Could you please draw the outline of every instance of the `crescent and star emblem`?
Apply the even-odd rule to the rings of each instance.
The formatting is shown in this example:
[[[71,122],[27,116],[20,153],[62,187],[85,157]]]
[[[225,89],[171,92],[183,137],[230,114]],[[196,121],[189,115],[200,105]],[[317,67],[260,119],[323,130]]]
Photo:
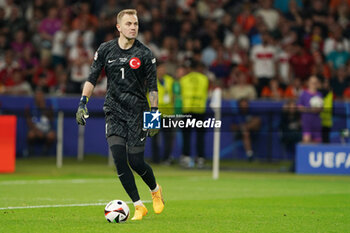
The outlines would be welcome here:
[[[132,69],[137,69],[141,66],[141,62],[139,58],[135,57],[134,57],[130,59],[129,64]]]

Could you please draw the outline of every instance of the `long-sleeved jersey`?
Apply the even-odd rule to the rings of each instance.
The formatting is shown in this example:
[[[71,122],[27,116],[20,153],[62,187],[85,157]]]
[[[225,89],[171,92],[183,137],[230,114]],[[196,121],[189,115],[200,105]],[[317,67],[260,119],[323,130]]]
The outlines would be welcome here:
[[[125,114],[139,114],[147,109],[148,104],[146,96],[146,91],[157,91],[156,60],[151,51],[147,47],[137,40],[136,39],[131,48],[125,50],[120,48],[118,44],[118,39],[115,39],[101,44],[97,51],[95,53],[88,81],[95,85],[102,69],[104,67],[107,78],[107,91],[104,104],[104,111],[108,112],[112,111],[116,113]]]

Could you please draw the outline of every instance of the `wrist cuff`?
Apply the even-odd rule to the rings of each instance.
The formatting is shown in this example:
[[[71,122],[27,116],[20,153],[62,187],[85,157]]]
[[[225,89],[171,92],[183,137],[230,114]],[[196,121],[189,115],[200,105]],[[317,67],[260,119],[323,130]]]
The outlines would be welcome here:
[[[83,96],[80,98],[80,102],[84,104],[87,104],[89,99],[88,98],[87,96]]]

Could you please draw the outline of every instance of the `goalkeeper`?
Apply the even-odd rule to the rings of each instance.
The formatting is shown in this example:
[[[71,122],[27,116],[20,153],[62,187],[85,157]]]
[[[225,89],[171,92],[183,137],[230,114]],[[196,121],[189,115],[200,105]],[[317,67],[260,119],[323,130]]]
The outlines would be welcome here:
[[[104,68],[107,76],[107,91],[103,109],[105,114],[106,126],[106,135],[109,146],[112,152],[117,170],[118,176],[125,190],[134,203],[135,209],[133,220],[141,220],[148,212],[141,200],[136,186],[133,174],[130,167],[139,175],[151,190],[154,211],[158,214],[163,211],[164,205],[162,197],[161,188],[156,182],[152,169],[144,160],[145,136],[154,136],[158,131],[154,129],[150,130],[143,130],[143,111],[149,111],[149,107],[146,95],[146,90],[149,89],[149,97],[152,111],[158,112],[158,99],[156,69],[156,61],[149,49],[136,39],[138,32],[138,21],[136,10],[130,9],[121,11],[117,17],[117,28],[120,33],[119,38],[101,44],[95,54],[88,80],[84,85],[82,95],[76,117],[77,123],[81,125],[85,125],[88,115],[87,104],[102,68]]]

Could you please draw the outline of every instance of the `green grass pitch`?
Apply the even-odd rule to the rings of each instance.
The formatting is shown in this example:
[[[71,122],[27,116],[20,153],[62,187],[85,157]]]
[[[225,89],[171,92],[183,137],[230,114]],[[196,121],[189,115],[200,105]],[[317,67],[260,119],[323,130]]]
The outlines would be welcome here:
[[[162,185],[166,204],[164,212],[159,215],[153,214],[152,203],[145,203],[150,213],[141,221],[136,222],[129,220],[123,224],[109,223],[104,219],[104,205],[90,206],[56,207],[17,209],[3,209],[7,207],[20,207],[24,206],[106,203],[114,199],[129,200],[120,183],[113,168],[107,167],[105,158],[89,158],[83,162],[79,163],[72,159],[66,159],[62,169],[55,168],[54,158],[18,159],[16,174],[0,174],[0,232],[32,232],[36,233],[61,232],[67,233],[74,232],[203,232],[246,232],[267,233],[306,232],[350,232],[350,177],[342,176],[311,176],[283,173],[222,171],[218,181],[211,180],[211,171],[182,170],[175,167],[153,166],[158,182]],[[142,200],[151,200],[151,196],[146,186],[141,179],[136,178]],[[131,217],[135,211],[130,203]]]

